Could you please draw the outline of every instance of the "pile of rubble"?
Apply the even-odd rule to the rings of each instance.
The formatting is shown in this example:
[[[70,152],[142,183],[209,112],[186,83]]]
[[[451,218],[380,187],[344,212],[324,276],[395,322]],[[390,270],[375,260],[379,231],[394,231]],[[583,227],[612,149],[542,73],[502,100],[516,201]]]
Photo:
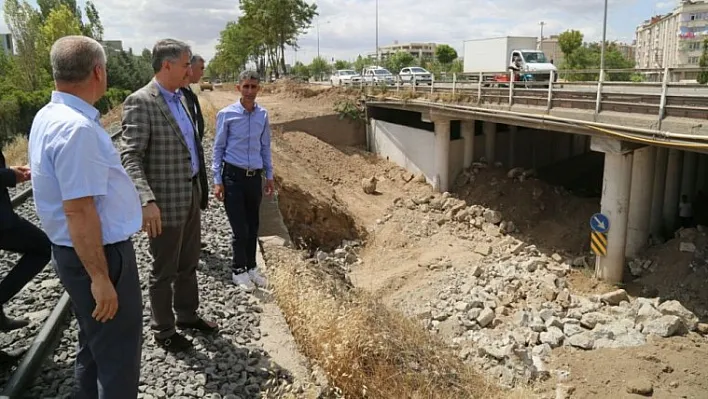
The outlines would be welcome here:
[[[589,297],[572,294],[566,286],[566,278],[572,267],[588,265],[586,258],[565,259],[559,254],[547,255],[509,235],[517,229],[513,224],[505,221],[500,212],[475,205],[469,205],[447,193],[407,199],[397,199],[393,205],[400,210],[419,210],[427,223],[415,223],[415,229],[432,233],[440,228],[449,228],[463,236],[474,236],[474,252],[482,256],[466,265],[453,264],[449,259],[439,258],[421,266],[434,270],[452,270],[442,283],[437,300],[423,307],[408,311],[432,331],[452,331],[454,345],[461,356],[499,379],[503,385],[510,386],[549,376],[547,364],[553,348],[567,346],[582,350],[639,346],[645,344],[649,335],[666,337],[693,332],[708,333],[708,325],[699,324],[696,316],[677,301],[660,302],[656,299],[641,298],[631,299],[623,289]],[[651,260],[637,263],[642,270],[651,266]],[[383,219],[398,218],[397,210]]]

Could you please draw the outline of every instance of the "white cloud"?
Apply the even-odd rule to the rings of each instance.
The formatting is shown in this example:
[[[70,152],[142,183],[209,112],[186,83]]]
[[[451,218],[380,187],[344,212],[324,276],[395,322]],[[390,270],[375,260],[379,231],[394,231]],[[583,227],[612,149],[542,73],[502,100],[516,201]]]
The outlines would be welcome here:
[[[538,36],[540,32],[539,21],[545,21],[544,36],[559,33],[567,29],[577,29],[583,32],[587,40],[599,40],[602,29],[602,15],[604,0],[569,1],[565,0],[546,0],[542,2],[529,2],[524,0],[437,0],[433,2],[417,0],[379,0],[379,45],[386,45],[396,40],[400,42],[417,41],[447,43],[462,52],[462,42],[467,39],[508,35],[523,35]],[[238,1],[220,0],[99,0],[95,2],[105,28],[105,40],[123,40],[124,48],[132,47],[136,53],[145,48],[151,48],[156,40],[167,37],[178,38],[191,44],[194,50],[209,59],[213,56],[220,32],[228,21],[237,20],[239,14]],[[319,34],[321,55],[328,58],[353,59],[358,55],[374,52],[376,39],[375,0],[319,0],[320,20]],[[316,19],[311,29],[299,39],[301,49],[296,54],[291,50],[286,50],[286,62],[292,63],[296,56],[299,61],[308,62],[317,54]],[[650,15],[639,15],[621,20],[621,25],[609,25],[608,38],[632,38],[635,26]],[[638,2],[653,5],[645,0],[608,0],[613,13],[627,13]],[[3,20],[0,24],[0,31],[8,31]]]

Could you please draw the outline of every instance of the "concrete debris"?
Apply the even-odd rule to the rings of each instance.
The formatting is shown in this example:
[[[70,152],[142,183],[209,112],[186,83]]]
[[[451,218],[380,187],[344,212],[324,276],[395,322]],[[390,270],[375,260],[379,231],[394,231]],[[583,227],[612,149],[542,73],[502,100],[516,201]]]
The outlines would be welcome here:
[[[560,253],[544,253],[510,235],[515,229],[510,221],[505,220],[502,212],[477,205],[469,205],[447,193],[396,201],[393,207],[421,210],[420,219],[412,223],[401,223],[406,234],[413,239],[430,236],[444,230],[455,236],[470,239],[469,252],[475,256],[472,264],[458,264],[445,256],[418,264],[432,270],[445,270],[436,302],[431,304],[429,309],[409,309],[412,314],[434,333],[452,334],[459,357],[475,365],[503,385],[510,387],[549,377],[548,359],[556,348],[564,347],[580,350],[635,347],[646,344],[649,337],[669,337],[695,331],[708,333],[708,325],[700,325],[696,316],[676,301],[661,302],[657,299],[633,298],[623,289],[592,296],[574,295],[567,287],[567,279],[572,267],[587,267],[595,262],[594,256],[569,257]],[[655,267],[653,259],[636,259],[629,262],[629,268],[636,277]],[[523,176],[521,169],[511,169],[508,176]],[[401,212],[401,217],[411,217],[409,213]],[[475,164],[474,169],[487,166]],[[558,395],[568,395],[566,389]],[[544,193],[535,193],[536,199]]]

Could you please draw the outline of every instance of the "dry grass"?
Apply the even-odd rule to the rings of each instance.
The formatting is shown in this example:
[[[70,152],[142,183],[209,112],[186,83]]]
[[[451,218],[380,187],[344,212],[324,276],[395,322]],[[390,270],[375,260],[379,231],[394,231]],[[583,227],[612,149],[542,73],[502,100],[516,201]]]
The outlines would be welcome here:
[[[205,123],[205,137],[213,138],[215,136],[215,132],[216,116],[218,111],[214,104],[210,101],[204,97],[200,97],[200,105]]]
[[[15,166],[26,165],[28,161],[28,153],[27,155],[28,142],[27,138],[23,135],[16,135],[10,142],[3,147],[3,153],[6,159],[6,164],[9,166]]]
[[[269,276],[275,297],[303,354],[317,363],[326,373],[330,382],[347,398],[495,398],[508,397],[512,392],[503,392],[488,382],[469,366],[463,363],[447,346],[404,315],[388,308],[376,299],[347,285],[341,278],[323,268],[306,264],[295,251],[281,247],[271,247],[266,252]]]

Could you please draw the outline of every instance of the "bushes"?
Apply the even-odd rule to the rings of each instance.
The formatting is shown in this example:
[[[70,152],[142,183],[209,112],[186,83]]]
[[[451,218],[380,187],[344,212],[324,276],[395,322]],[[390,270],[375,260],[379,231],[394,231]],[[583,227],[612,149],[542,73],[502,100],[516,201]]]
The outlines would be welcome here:
[[[105,94],[94,106],[103,114],[107,113],[110,109],[121,104],[129,94],[133,93],[129,90],[117,88],[109,88]]]
[[[26,135],[29,133],[34,117],[38,111],[50,101],[52,89],[46,89],[37,91],[29,92],[17,90],[13,90],[3,93],[0,97],[0,146],[10,141],[15,135],[20,134]],[[120,105],[131,92],[130,90],[115,88],[109,88],[106,93],[94,106],[103,114],[107,113],[112,107]]]
[[[4,93],[0,99],[0,142],[4,143],[8,141],[15,135],[21,133],[27,134],[30,129],[34,116],[44,105],[48,103],[51,97],[51,89],[29,92],[14,90]]]

